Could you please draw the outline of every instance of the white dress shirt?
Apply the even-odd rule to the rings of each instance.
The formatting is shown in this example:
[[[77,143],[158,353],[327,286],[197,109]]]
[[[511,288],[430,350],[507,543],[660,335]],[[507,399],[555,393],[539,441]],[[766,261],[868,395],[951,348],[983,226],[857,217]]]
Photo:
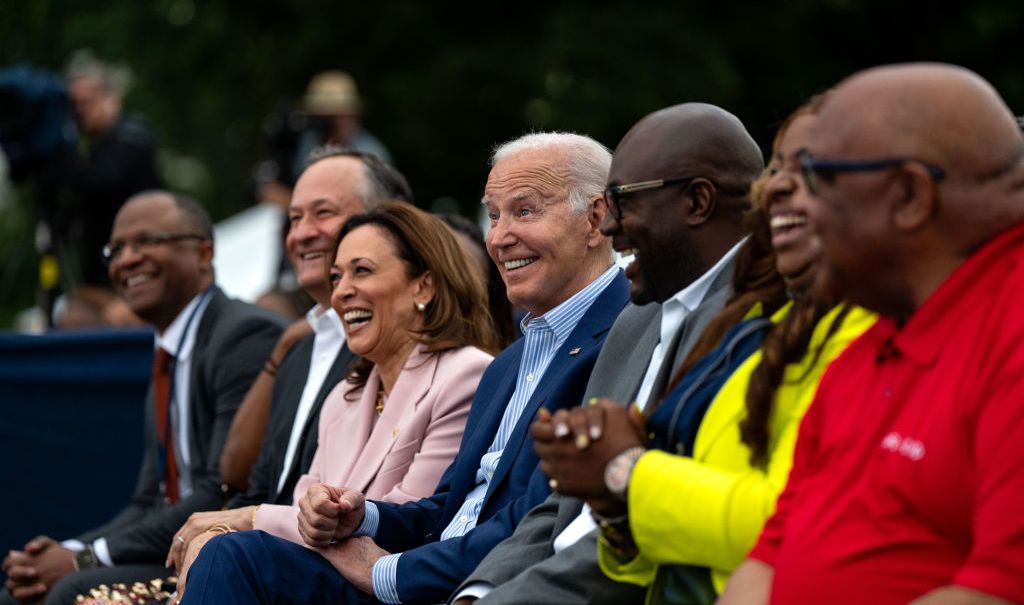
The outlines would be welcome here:
[[[314,331],[314,340],[307,379],[300,398],[292,428],[277,488],[278,492],[282,490],[287,478],[301,437],[314,402],[345,341],[345,334],[339,317],[333,308],[325,309],[317,303],[307,314],[306,318]]]

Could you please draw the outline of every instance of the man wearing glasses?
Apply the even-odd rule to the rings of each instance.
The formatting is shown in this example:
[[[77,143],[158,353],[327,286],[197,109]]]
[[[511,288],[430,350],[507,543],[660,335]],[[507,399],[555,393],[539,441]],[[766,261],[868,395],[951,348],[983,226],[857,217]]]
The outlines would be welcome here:
[[[741,215],[749,206],[749,186],[764,167],[760,150],[737,117],[717,107],[697,102],[665,108],[645,117],[628,132],[615,151],[604,196],[609,211],[601,230],[611,237],[616,251],[634,258],[625,271],[631,282],[631,303],[615,322],[592,374],[583,400],[603,396],[625,404],[630,402],[655,403],[709,321],[720,311],[731,292],[734,260],[744,234]],[[644,588],[609,580],[598,566],[595,522],[581,500],[555,493],[526,516],[512,536],[497,546],[452,597],[460,605],[480,600],[480,604],[612,604],[643,601]],[[607,432],[633,430],[629,426],[607,428]]]
[[[145,452],[135,494],[126,508],[108,524],[61,544],[45,536],[32,540],[22,552],[10,553],[3,565],[8,578],[0,603],[33,602],[45,595],[47,603],[73,604],[76,595],[101,584],[142,581],[167,575],[162,563],[174,532],[193,511],[221,508],[224,500],[218,468],[221,451],[235,411],[270,353],[282,328],[280,320],[255,306],[229,299],[214,285],[212,226],[204,210],[189,197],[154,190],[134,196],[118,211],[109,243],[103,249],[112,283],[131,309],[157,331],[152,387],[146,401]],[[93,498],[99,494],[67,494],[70,512],[76,498]]]
[[[1024,347],[1024,318],[1020,301],[1024,293],[1024,141],[1011,113],[991,85],[972,72],[949,65],[915,64],[874,68],[843,81],[819,112],[809,149],[801,154],[800,168],[808,195],[799,198],[820,238],[823,256],[818,286],[881,314],[883,318],[832,364],[801,427],[789,482],[749,559],[735,573],[720,604],[809,603],[895,605],[1000,604],[1024,602],[1024,472]]]

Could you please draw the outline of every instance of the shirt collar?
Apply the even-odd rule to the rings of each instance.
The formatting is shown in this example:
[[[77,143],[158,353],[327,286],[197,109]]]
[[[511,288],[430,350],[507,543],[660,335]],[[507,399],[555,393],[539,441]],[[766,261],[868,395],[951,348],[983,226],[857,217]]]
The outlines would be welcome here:
[[[194,345],[197,328],[210,301],[213,296],[202,296],[206,292],[196,295],[175,318],[162,334],[157,334],[155,340],[155,347],[163,348],[179,361],[185,361],[189,359]],[[195,310],[195,315],[188,327],[188,334],[184,334],[188,320],[192,315]],[[177,350],[180,344],[181,350]]]
[[[313,329],[315,334],[318,336],[336,333],[344,342],[345,334],[341,320],[336,311],[331,307],[324,307],[317,302],[306,314],[306,320]]]
[[[744,237],[731,248],[708,270],[698,278],[663,303],[664,306],[671,306],[681,305],[687,312],[691,312],[703,302],[712,284],[725,268],[727,264],[731,262],[748,238]]]
[[[556,341],[561,343],[572,331],[597,297],[613,280],[621,270],[614,264],[588,285],[568,299],[541,316],[526,315],[521,322],[521,327],[524,334],[529,330],[548,329],[555,333]]]
[[[890,316],[879,319],[880,333],[883,337],[883,347],[890,346],[900,353],[924,365],[932,363],[940,350],[948,344],[944,331],[935,328],[946,324],[953,318],[965,316],[974,310],[968,306],[974,304],[963,294],[975,288],[980,276],[991,271],[1006,271],[1006,263],[1022,255],[1017,250],[1024,248],[1024,223],[1004,231],[985,244],[956,268],[950,275],[900,327]]]

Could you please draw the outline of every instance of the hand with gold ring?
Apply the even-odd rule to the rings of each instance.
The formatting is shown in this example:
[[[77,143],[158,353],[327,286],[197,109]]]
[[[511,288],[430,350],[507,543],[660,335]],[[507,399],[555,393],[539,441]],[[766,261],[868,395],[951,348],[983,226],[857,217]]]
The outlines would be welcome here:
[[[244,508],[215,511],[193,513],[182,527],[176,533],[168,552],[165,563],[166,567],[174,567],[180,574],[190,542],[199,535],[204,533],[211,527],[217,525],[225,525],[239,531],[249,530],[253,529],[253,514],[255,506],[242,507]]]
[[[645,421],[635,406],[624,407],[605,398],[567,410],[560,410],[553,414],[542,408],[531,428],[535,450],[540,460],[540,469],[550,478],[549,485],[558,493],[590,500],[614,499],[604,484],[604,471],[608,462],[618,454],[632,447],[645,444]]]

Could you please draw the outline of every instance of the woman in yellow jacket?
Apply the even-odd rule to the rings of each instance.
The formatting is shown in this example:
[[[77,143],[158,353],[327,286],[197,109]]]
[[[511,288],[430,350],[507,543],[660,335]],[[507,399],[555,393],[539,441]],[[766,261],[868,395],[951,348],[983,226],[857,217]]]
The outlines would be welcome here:
[[[758,324],[761,305],[749,308],[744,322],[727,332],[734,320],[725,316],[712,324],[681,370],[684,375],[647,423],[633,409],[628,413],[637,430],[631,437],[611,438],[616,418],[623,421],[621,407],[605,401],[553,418],[541,418],[534,430],[543,467],[560,492],[588,498],[602,532],[598,555],[604,573],[615,580],[649,586],[648,603],[710,603],[755,541],[788,477],[799,424],[829,363],[874,322],[876,316],[862,309],[832,304],[811,291],[818,250],[805,216],[791,209],[790,198],[805,194],[793,153],[805,145],[818,99],[796,111],[779,131],[771,165],[753,191],[758,210],[768,215],[776,266],[795,301],[774,313],[772,328],[758,350],[747,356],[751,343],[746,338]],[[555,450],[566,431],[589,436],[578,455],[605,463],[600,487],[588,486],[580,467]],[[722,387],[702,404],[696,394],[705,382]],[[653,439],[658,449],[648,449],[639,444]],[[715,380],[715,375],[727,367],[732,373]],[[616,442],[602,448],[601,440]]]

